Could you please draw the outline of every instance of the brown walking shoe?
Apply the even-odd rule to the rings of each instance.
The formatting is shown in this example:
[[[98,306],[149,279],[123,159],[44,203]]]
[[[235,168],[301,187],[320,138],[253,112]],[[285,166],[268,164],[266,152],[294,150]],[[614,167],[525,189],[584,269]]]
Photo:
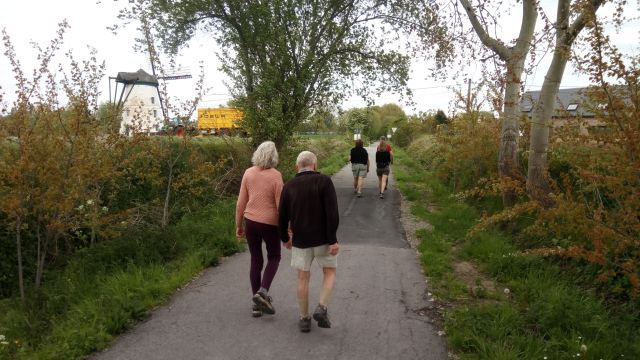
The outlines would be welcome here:
[[[310,332],[311,328],[311,317],[303,317],[299,319],[299,321],[298,326],[300,331],[306,333]]]
[[[255,317],[261,317],[263,313],[262,312],[258,306],[259,305],[253,304],[252,307],[252,316]]]
[[[326,307],[319,304],[318,305],[313,314],[313,319],[317,321],[318,325],[318,327],[325,328],[329,328],[331,327],[331,323],[328,316],[328,312]]]
[[[272,299],[271,297],[266,295],[259,291],[253,296],[253,301],[263,313],[271,315],[275,314],[275,310],[272,304]]]

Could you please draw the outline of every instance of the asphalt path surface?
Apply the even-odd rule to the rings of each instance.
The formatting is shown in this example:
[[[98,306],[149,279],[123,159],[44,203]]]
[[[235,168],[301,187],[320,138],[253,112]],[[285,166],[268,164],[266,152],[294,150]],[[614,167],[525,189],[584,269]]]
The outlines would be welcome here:
[[[333,177],[341,212],[338,238],[342,248],[338,258],[338,278],[329,307],[332,329],[321,329],[313,320],[311,333],[300,333],[297,327],[296,274],[290,266],[290,252],[283,248],[281,265],[270,290],[276,311],[274,316],[251,317],[251,293],[248,276],[249,268],[249,253],[245,252],[226,258],[219,266],[207,269],[201,276],[181,291],[177,292],[168,303],[155,311],[148,319],[117,339],[109,348],[90,358],[103,360],[112,359],[336,359],[447,359],[445,340],[438,335],[425,310],[432,306],[415,251],[409,247],[398,218],[400,198],[392,179],[384,200],[378,198],[374,156],[375,148],[370,146],[371,171],[366,179],[362,198],[356,198],[353,192],[353,180],[349,164]],[[314,265],[311,270],[310,309],[317,303],[321,281],[321,269]]]

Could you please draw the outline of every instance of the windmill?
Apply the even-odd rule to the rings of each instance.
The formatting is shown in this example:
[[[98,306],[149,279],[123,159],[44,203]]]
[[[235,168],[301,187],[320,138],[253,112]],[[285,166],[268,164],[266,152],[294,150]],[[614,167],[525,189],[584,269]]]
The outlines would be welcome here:
[[[122,110],[122,122],[120,128],[120,134],[129,135],[134,128],[149,133],[156,133],[164,127],[164,119],[166,119],[165,107],[162,102],[162,98],[160,93],[158,80],[173,80],[188,79],[192,77],[188,69],[178,69],[159,77],[155,75],[155,68],[152,64],[152,74],[149,74],[142,69],[135,72],[118,72],[117,77],[109,77],[109,99],[110,103],[115,104],[118,111]],[[112,82],[116,84],[112,93]]]

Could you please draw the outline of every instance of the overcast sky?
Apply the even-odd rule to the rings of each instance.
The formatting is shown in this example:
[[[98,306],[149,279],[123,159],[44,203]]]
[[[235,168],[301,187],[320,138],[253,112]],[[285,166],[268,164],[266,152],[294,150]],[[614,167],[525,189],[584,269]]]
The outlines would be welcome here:
[[[11,38],[24,69],[28,75],[35,65],[35,54],[29,42],[35,41],[45,47],[54,35],[59,22],[66,18],[71,27],[65,36],[65,49],[72,49],[77,59],[87,58],[88,45],[98,50],[98,58],[106,62],[106,75],[100,87],[103,101],[109,100],[107,76],[114,76],[121,71],[133,72],[140,68],[150,72],[149,62],[146,56],[132,51],[133,40],[136,35],[133,25],[115,35],[107,27],[118,22],[117,17],[118,9],[124,5],[125,1],[101,0],[24,0],[14,1],[4,0],[0,14],[0,28],[5,28]],[[205,65],[205,87],[210,89],[200,107],[213,107],[226,102],[230,98],[223,83],[224,75],[217,70],[219,64],[215,55],[216,47],[212,39],[201,33],[182,54],[179,64],[191,69],[193,76],[197,75],[200,61]],[[429,64],[422,59],[415,59],[412,64],[412,72],[409,86],[414,92],[415,107],[404,106],[408,113],[438,109],[448,110],[450,102],[453,98],[452,85],[466,92],[466,84],[449,81],[433,81],[428,74]],[[625,53],[637,52],[640,36],[637,19],[612,37]],[[9,102],[13,100],[13,77],[6,58],[0,54],[0,83]],[[169,93],[191,98],[194,80],[175,80],[170,82]],[[526,90],[539,90],[550,56],[549,55],[535,73],[526,79]],[[561,87],[578,87],[588,85],[586,78],[579,78],[568,67]],[[391,94],[385,94],[375,100],[378,105],[391,102],[400,103],[399,96]],[[472,67],[458,70],[466,76],[476,80],[480,75],[480,68]],[[353,98],[340,105],[344,108],[366,105],[360,98]],[[638,3],[633,1],[625,12],[630,17],[638,15]],[[517,27],[520,18],[515,18],[513,29]],[[556,11],[553,4],[550,13]],[[57,62],[64,61],[61,55]]]

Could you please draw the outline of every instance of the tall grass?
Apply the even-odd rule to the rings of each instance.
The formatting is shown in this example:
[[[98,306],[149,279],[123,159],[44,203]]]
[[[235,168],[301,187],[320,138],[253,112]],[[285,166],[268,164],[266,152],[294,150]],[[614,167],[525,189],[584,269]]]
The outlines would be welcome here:
[[[340,135],[336,135],[329,137],[324,136],[316,138],[297,138],[290,141],[288,146],[280,152],[280,162],[278,169],[282,174],[285,181],[296,175],[295,162],[299,153],[304,150],[312,151],[318,157],[318,171],[327,175],[332,175],[340,170],[347,162],[348,156],[348,152],[352,145],[352,143]]]
[[[508,235],[495,229],[489,229],[469,237],[468,232],[481,218],[478,210],[458,200],[439,182],[434,174],[424,169],[421,164],[410,159],[402,149],[393,149],[397,160],[394,172],[401,191],[411,203],[413,213],[433,225],[433,231],[419,230],[421,260],[432,287],[431,291],[441,300],[451,305],[445,317],[445,329],[449,343],[462,359],[545,359],[561,359],[584,358],[591,359],[640,358],[640,310],[630,305],[614,305],[606,303],[586,282],[560,263],[552,263],[537,257],[518,255],[518,248]],[[495,293],[475,293],[468,288],[454,270],[455,264],[461,261],[473,262],[487,276],[493,279],[497,284]]]

